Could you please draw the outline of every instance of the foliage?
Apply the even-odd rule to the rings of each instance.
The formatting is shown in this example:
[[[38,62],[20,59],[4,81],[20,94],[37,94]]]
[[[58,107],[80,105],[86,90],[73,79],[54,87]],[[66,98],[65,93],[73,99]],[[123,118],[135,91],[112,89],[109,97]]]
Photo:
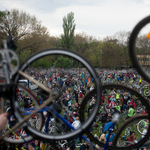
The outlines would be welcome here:
[[[28,14],[27,13],[22,11],[20,12],[19,10],[15,9],[14,9],[11,11],[6,10],[5,12],[5,15],[2,16],[0,22],[0,30],[2,33],[0,37],[1,38],[6,38],[6,36],[11,36],[13,40],[14,43],[18,41],[21,38],[32,31],[33,31],[33,30],[38,22],[37,21],[35,17],[34,16],[32,17]]]
[[[116,43],[120,46],[121,50],[119,54],[120,54],[120,57],[124,57],[123,61],[124,65],[129,66],[131,62],[130,61],[129,53],[128,48],[128,44],[129,38],[131,33],[129,32],[122,31],[118,32],[115,34],[113,38],[116,39],[117,39],[118,42]]]
[[[88,46],[89,47],[87,52],[86,50],[86,58],[88,58],[88,60],[92,63],[94,67],[101,67],[102,65],[102,48],[103,44],[100,42],[92,41],[94,42],[90,42]],[[89,56],[91,57],[88,57]]]
[[[0,19],[1,19],[6,15],[5,11],[0,11]]]
[[[28,52],[22,52],[20,55],[19,60],[21,65],[30,55]]]
[[[36,17],[29,14],[23,11],[15,9],[10,10],[0,11],[0,42],[8,36],[11,36],[14,42],[17,47],[16,51],[20,58],[21,63],[29,56],[35,53],[44,49],[57,48],[61,48],[59,47],[71,49],[81,55],[89,61],[94,67],[107,68],[119,68],[123,66],[129,67],[131,64],[130,58],[128,52],[128,40],[130,36],[130,32],[121,31],[117,33],[113,36],[104,38],[100,40],[97,39],[92,36],[90,36],[83,32],[74,34],[76,25],[73,12],[67,13],[67,17],[63,17],[63,29],[64,33],[59,37],[50,36],[50,35],[46,27],[41,25],[43,24],[39,21],[38,21]],[[144,35],[141,35],[137,41],[137,47],[138,51],[145,54],[149,44],[146,39]],[[73,63],[71,63],[72,67],[80,67],[77,61],[73,61]],[[50,66],[57,58],[56,56],[53,62],[47,59],[44,63],[49,62]],[[42,61],[35,65],[43,65]]]
[[[63,20],[63,26],[64,34],[61,35],[61,47],[71,49],[72,47],[73,42],[74,44],[74,33],[76,24],[75,23],[74,14],[75,13],[71,12],[66,16],[68,17],[64,17]]]
[[[72,63],[71,59],[67,58],[68,57],[64,57],[60,56],[62,57],[58,57],[56,61],[54,62],[54,66],[57,68],[71,68],[72,67]]]
[[[41,49],[44,45],[44,43],[42,47],[41,42],[42,44],[44,39],[44,41],[48,41],[44,38],[48,36],[48,32],[46,27],[42,26],[41,22],[37,20],[35,16],[32,16],[23,11],[20,11],[16,9],[12,9],[11,11],[5,10],[4,12],[0,12],[0,30],[1,34],[0,35],[0,39],[7,39],[7,38],[9,35],[12,39],[13,43],[18,47],[16,52],[20,55],[21,52],[24,51],[30,50],[31,55],[32,54],[34,53],[39,49],[37,48]]]
[[[53,48],[57,48],[61,47],[60,40],[60,38],[52,36],[50,37],[49,37],[48,41],[51,47]]]
[[[38,60],[33,62],[32,67],[38,68],[36,67],[48,68],[52,67],[53,63],[50,59],[42,57],[42,58]]]

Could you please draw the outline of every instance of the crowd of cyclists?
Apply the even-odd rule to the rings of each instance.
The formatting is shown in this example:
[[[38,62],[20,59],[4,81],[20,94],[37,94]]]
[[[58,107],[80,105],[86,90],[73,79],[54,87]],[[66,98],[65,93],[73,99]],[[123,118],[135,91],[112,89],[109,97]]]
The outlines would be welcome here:
[[[81,69],[74,68],[70,69],[52,68],[48,69],[38,68],[40,69],[31,68],[26,70],[26,73],[46,86],[51,89],[56,88],[60,90],[62,94],[61,95],[60,100],[63,112],[62,116],[71,124],[73,125],[75,129],[79,128],[81,123],[80,120],[80,116],[79,112],[82,101],[86,94],[94,89],[94,81],[86,69],[83,68]],[[111,121],[114,112],[117,112],[121,114],[126,114],[123,112],[127,112],[124,119],[125,120],[133,116],[137,112],[137,108],[140,104],[137,102],[137,98],[129,93],[124,91],[114,89],[108,90],[103,88],[102,95],[102,101],[100,109],[98,118],[94,125],[90,128],[90,132],[94,135],[94,129],[101,127],[95,124],[100,121],[102,128],[102,135],[99,136],[99,140],[104,142],[108,136],[104,134],[104,129],[106,124]],[[127,86],[136,90],[140,93],[149,101],[150,99],[150,87],[149,83],[143,80],[141,76],[137,72],[137,71],[133,69],[128,70],[118,70],[96,69],[97,74],[98,73],[100,81],[101,81],[102,85],[113,83],[127,85]],[[89,149],[88,143],[83,141],[80,136],[75,139],[71,139],[67,140],[66,149],[74,150],[77,148],[81,150]],[[38,85],[36,89],[32,92],[37,95],[39,103],[41,104],[45,101],[47,97],[43,95]],[[30,101],[30,96],[24,98],[20,98],[22,102],[23,107],[28,108],[32,106],[32,101]],[[38,145],[36,149],[44,149],[43,141],[39,141],[35,140]],[[90,100],[90,106],[94,104],[95,99],[92,96]],[[64,131],[67,132],[71,130],[66,124]],[[111,145],[113,138],[114,134],[112,131],[111,137],[109,143]],[[131,138],[133,133],[131,132],[128,140],[133,141],[134,138]],[[91,107],[89,107],[88,114],[89,116],[91,111]],[[52,124],[48,127],[52,127],[53,117],[50,122]],[[43,115],[46,117],[47,113],[43,111]],[[145,111],[143,107],[142,113],[146,113],[146,109]],[[49,132],[55,132],[54,129]],[[30,82],[29,84],[34,84]],[[21,91],[17,91],[18,93]],[[41,142],[41,147],[40,145]]]

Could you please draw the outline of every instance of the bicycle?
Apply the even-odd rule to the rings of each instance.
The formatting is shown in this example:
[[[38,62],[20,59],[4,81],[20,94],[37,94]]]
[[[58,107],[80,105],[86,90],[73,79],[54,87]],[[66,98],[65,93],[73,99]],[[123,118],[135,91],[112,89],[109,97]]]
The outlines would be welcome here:
[[[150,108],[149,110],[149,105],[147,101],[143,96],[136,91],[126,86],[115,84],[107,84],[109,85],[104,85],[103,84],[102,89],[111,89],[113,88],[122,90],[122,92],[125,91],[129,92],[129,93],[137,96],[141,102],[145,107],[145,109],[148,113],[149,115]],[[88,100],[89,100],[91,95],[92,96],[94,95],[94,91],[92,91],[89,95],[88,94],[89,98],[87,99],[84,99],[81,105],[80,114],[80,116],[81,122],[87,119],[88,119],[88,118],[85,112],[85,108],[86,110],[88,106],[87,103],[88,105]],[[98,128],[96,128],[94,133],[93,134],[89,132],[89,130],[88,130],[85,132],[91,140],[92,141],[97,144],[101,147],[102,147],[105,145],[102,143],[94,137],[95,132],[97,133],[98,133],[96,129]],[[120,124],[118,124],[118,128],[121,126],[121,122],[122,123],[127,122],[129,121],[127,120],[128,121],[124,121],[122,117],[120,119]],[[108,146],[108,149],[113,149],[111,150],[116,149],[120,149],[120,147],[118,147]],[[138,144],[140,144],[144,141],[139,141]],[[118,129],[115,131],[113,132],[117,133],[118,131]],[[144,137],[144,140],[146,140],[146,137]],[[137,129],[135,126],[134,129]],[[149,135],[149,131],[147,134]],[[138,123],[137,121],[136,124]],[[98,127],[100,128],[99,125]],[[120,131],[122,131],[121,129]],[[131,130],[127,130],[129,131]],[[129,132],[128,133],[129,136]],[[120,115],[121,116],[121,113]],[[126,127],[127,129],[127,126]],[[100,138],[100,135],[99,136]]]
[[[133,149],[139,147],[140,147],[144,144],[145,146],[144,142],[146,142],[146,141],[149,137],[149,136],[147,133],[144,138],[140,138],[141,136],[141,134],[137,133],[135,133],[140,135],[138,141],[139,142],[134,143],[136,142],[131,143],[133,144],[129,146],[130,145],[124,145],[118,144],[119,138],[122,137],[121,135],[124,130],[128,125],[132,123],[133,125],[135,121],[136,123],[140,121],[139,120],[141,121],[141,119],[149,119],[149,116],[147,115],[137,115],[129,119],[124,123],[122,124],[116,133],[115,137],[114,137],[112,145],[115,146],[116,146],[117,149],[122,149],[126,150],[127,149]]]
[[[140,35],[141,37],[142,38],[142,33],[143,35],[143,40],[148,43],[149,39],[150,39],[149,35],[149,30],[150,16],[147,16],[137,23],[137,24],[132,31],[129,40],[129,54],[132,62],[139,73],[146,81],[150,82],[149,73],[148,74],[149,68],[148,70],[149,65],[148,60],[149,62],[149,56],[148,49],[144,49],[143,47],[144,45],[140,47],[140,43],[142,43],[142,39],[140,40]]]
[[[4,47],[5,48],[0,51],[1,59],[0,65],[3,69],[5,74],[6,75],[2,74],[5,81],[0,85],[1,92],[6,98],[10,100],[11,104],[12,110],[18,122],[11,128],[11,131],[6,131],[5,136],[9,135],[12,131],[14,131],[19,127],[22,125],[26,132],[32,135],[37,137],[37,139],[48,140],[58,140],[67,139],[73,136],[77,136],[79,134],[83,133],[85,129],[86,129],[91,125],[93,120],[97,113],[100,103],[101,88],[100,85],[98,77],[95,71],[91,65],[83,58],[75,53],[65,49],[50,49],[42,51],[39,52],[30,57],[20,66],[19,65],[19,60],[15,52],[9,49],[8,49],[6,40],[4,40]],[[59,105],[53,105],[54,103],[59,101],[60,93],[56,90],[55,89],[51,90],[40,82],[30,76],[29,77],[28,70],[30,73],[30,68],[31,68],[38,65],[37,64],[42,62],[44,58],[45,59],[50,60],[50,64],[52,61],[53,63],[56,58],[61,57],[68,58],[73,62],[76,67],[84,67],[86,68],[86,72],[88,73],[90,77],[94,79],[94,85],[97,92],[97,99],[95,102],[95,106],[91,116],[88,120],[84,122],[78,130],[75,130],[71,132],[67,132],[63,135],[58,133],[54,134],[50,134],[42,133],[41,130],[37,130],[34,128],[28,125],[28,121],[26,121],[36,113],[39,114],[43,112],[43,111],[47,111],[55,118],[56,118],[58,124],[62,126],[63,122],[62,120],[56,117],[56,116],[51,109],[56,109],[59,113],[63,112],[61,110],[61,106]],[[16,88],[18,87],[17,83],[22,76],[23,77],[28,80],[37,85],[43,90],[42,94],[46,97],[46,99],[43,104],[39,105],[39,107],[32,109],[30,109],[31,113],[26,115],[25,117],[22,117],[23,111],[19,106],[19,102],[16,98]],[[9,76],[9,72],[11,72],[13,76],[11,82]],[[4,139],[4,136],[0,136],[0,140]],[[28,91],[31,95],[31,92],[30,92],[24,88],[24,91]],[[37,95],[32,94],[32,96],[36,97]],[[53,64],[48,65],[51,67],[52,65]],[[4,112],[3,108],[1,112]],[[2,105],[2,109],[3,107],[5,105]],[[31,139],[30,140],[26,140],[26,141],[30,141]]]
[[[11,131],[12,134],[10,136],[13,138],[8,137],[4,137],[4,139],[3,140],[8,143],[17,144],[22,144],[26,141],[31,141],[33,137],[31,136],[27,136],[27,134],[24,134],[24,136],[21,132],[19,133],[18,129],[17,131],[13,131],[11,130],[11,126],[13,126],[13,121],[9,121],[7,125],[5,130],[2,131],[2,135],[6,135],[4,134],[8,131]],[[31,115],[31,118],[29,118],[29,122],[31,126],[39,130],[41,130],[43,125],[43,115],[41,114],[36,114],[38,115],[34,115],[38,118],[34,120],[35,124],[35,127],[32,121],[33,120]],[[20,85],[18,86],[20,87],[25,90],[23,91],[27,93],[26,94],[30,96],[30,97],[33,101],[34,107],[32,108],[40,106],[39,105],[39,103],[36,98],[29,90],[24,87]],[[19,130],[23,132],[26,131],[21,127]],[[12,116],[14,119],[14,117],[12,114],[10,117]],[[40,122],[37,120],[40,119]],[[1,100],[4,101],[4,100],[5,99]],[[25,111],[23,110],[22,110],[23,112]],[[24,139],[22,138],[23,136],[24,138]],[[2,103],[4,103],[3,101]],[[10,111],[12,111],[11,109]],[[6,108],[7,110],[7,107]]]
[[[138,132],[142,135],[143,133],[143,129],[144,131],[145,127],[149,125],[149,120],[142,119],[144,120],[140,120],[137,124],[137,128]]]

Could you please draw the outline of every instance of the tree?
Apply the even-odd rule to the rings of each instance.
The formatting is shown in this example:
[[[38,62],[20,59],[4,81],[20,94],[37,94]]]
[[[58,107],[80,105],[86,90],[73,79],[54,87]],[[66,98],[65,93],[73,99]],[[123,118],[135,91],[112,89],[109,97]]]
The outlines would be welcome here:
[[[87,58],[89,62],[90,61],[94,67],[102,67],[102,49],[103,43],[99,41],[95,42],[97,41],[92,41],[94,42],[90,42],[88,46],[90,47],[88,49],[85,53],[86,56],[84,57]]]
[[[3,38],[7,38],[7,36],[11,36],[14,43],[15,43],[20,39],[26,35],[33,32],[34,30],[34,32],[40,28],[40,29],[43,28],[40,21],[37,21],[36,17],[35,16],[31,16],[25,12],[24,11],[20,11],[16,9],[14,9],[10,11],[6,10],[4,12],[3,11],[1,16],[0,14],[0,32],[1,30],[0,38],[5,39]]]
[[[43,49],[49,48],[48,44],[49,46],[49,44],[47,40],[49,39],[49,36],[47,32],[46,34],[44,28],[43,30],[43,34],[38,33],[37,31],[33,32],[32,33],[27,35],[21,40],[19,40],[17,44],[18,48],[16,52],[19,54],[24,51],[30,51],[30,55],[35,53],[35,52],[39,51]],[[41,27],[40,32],[42,32],[42,28]]]
[[[146,34],[141,34],[139,35],[138,36],[135,42],[135,48],[136,54],[138,58],[138,61],[140,61],[140,65],[144,65],[142,66],[147,67],[145,66],[149,67],[149,62],[150,48],[150,43],[149,39],[148,39]]]
[[[82,54],[83,58],[86,50],[87,50],[88,46],[88,36],[83,32],[81,33],[79,33],[74,36],[74,42],[72,46],[73,51],[78,52],[76,53]]]
[[[122,59],[120,56],[120,52],[121,50],[118,44],[117,45],[118,40],[111,37],[106,37],[103,42],[102,51],[103,49],[102,53],[103,51],[102,56],[103,54],[102,59],[102,67],[113,68],[115,69],[117,67],[121,67],[121,63]]]
[[[74,33],[76,24],[75,23],[74,14],[75,13],[71,12],[66,16],[68,17],[64,17],[63,20],[63,28],[64,34],[61,35],[61,47],[71,49],[72,47],[73,42],[74,44]]]
[[[45,42],[49,35],[47,28],[44,26],[42,26],[41,21],[38,21],[35,16],[32,16],[23,11],[20,11],[16,9],[12,9],[11,11],[6,10],[2,12],[0,12],[0,30],[1,34],[0,35],[0,39],[5,39],[9,36],[11,36],[13,42],[17,47],[17,48],[16,52],[20,55],[21,52],[25,51],[30,50],[31,53],[33,53],[38,50],[41,49],[42,45],[46,45]]]
[[[4,11],[0,11],[0,18],[5,16],[5,12]]]
[[[57,68],[71,68],[72,66],[72,60],[66,57],[61,57],[63,56],[59,57],[58,58],[54,63],[54,66]]]
[[[38,23],[35,17],[31,17],[28,13],[27,15],[26,12],[21,11],[20,13],[19,10],[15,9],[11,10],[13,11],[9,11],[7,10],[5,11],[5,15],[2,16],[0,20],[0,30],[2,33],[0,36],[0,38],[6,38],[6,36],[11,36],[13,40],[14,44],[16,42],[22,37],[34,30],[36,24]]]
[[[56,48],[61,47],[60,42],[60,38],[59,37],[51,36],[50,36],[48,40],[49,43],[51,48],[55,48],[58,47]]]
[[[123,31],[119,31],[121,32],[117,32],[114,36],[113,38],[118,40],[117,44],[119,45],[122,50],[122,53],[120,55],[122,59],[122,62],[123,60],[125,64],[123,65],[129,66],[131,62],[130,63],[130,59],[128,49],[128,44],[129,38],[131,33],[129,32]]]

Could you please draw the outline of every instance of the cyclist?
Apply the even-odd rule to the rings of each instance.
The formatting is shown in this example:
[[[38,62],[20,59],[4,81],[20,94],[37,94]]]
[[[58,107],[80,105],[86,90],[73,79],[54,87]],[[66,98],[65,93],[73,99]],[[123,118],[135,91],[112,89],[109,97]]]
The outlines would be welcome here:
[[[88,150],[89,148],[88,142],[86,141],[85,140],[84,144],[81,145],[80,150]]]
[[[132,117],[134,115],[135,111],[133,108],[133,105],[130,105],[129,108],[127,116],[126,120],[127,119],[128,119]]]
[[[145,125],[145,129],[143,130],[141,138],[144,138],[148,131],[149,126],[147,125]]]
[[[72,124],[72,126],[76,129],[78,129],[81,125],[81,123],[79,117],[77,116],[75,120]],[[77,147],[79,143],[79,138],[78,136],[76,142],[77,140]]]
[[[100,137],[99,141],[103,143],[107,142],[106,141],[105,136],[105,134],[102,134]],[[101,147],[97,145],[96,146],[99,150],[103,150],[103,147]]]
[[[136,139],[135,132],[134,131],[130,131],[130,135],[127,140],[128,141],[133,142],[134,143]],[[128,146],[129,146],[133,145],[129,143]]]
[[[111,112],[109,112],[107,118],[107,122],[110,122],[112,120],[112,116]]]
[[[120,99],[120,95],[119,91],[117,91],[116,96],[116,100],[118,103]]]
[[[107,121],[107,113],[104,112],[104,113],[101,119],[101,123],[102,131],[104,130],[104,126],[106,125]]]
[[[115,135],[116,134],[112,132],[114,131],[112,130],[109,136],[110,136],[109,139],[108,144],[111,145],[114,137]],[[109,133],[107,133],[105,137],[105,139],[106,141]]]
[[[120,113],[121,112],[120,107],[118,102],[117,102],[115,107],[116,111],[116,112]]]
[[[114,109],[116,105],[114,101],[114,99],[109,105],[111,109]]]
[[[128,105],[127,104],[129,99],[128,98],[127,93],[125,93],[125,96],[123,98],[123,111],[128,109]]]
[[[35,150],[41,150],[40,146],[40,142],[37,140],[36,139],[34,143],[35,145]]]
[[[133,105],[134,108],[136,108],[136,105],[132,99],[130,102],[130,105]]]

